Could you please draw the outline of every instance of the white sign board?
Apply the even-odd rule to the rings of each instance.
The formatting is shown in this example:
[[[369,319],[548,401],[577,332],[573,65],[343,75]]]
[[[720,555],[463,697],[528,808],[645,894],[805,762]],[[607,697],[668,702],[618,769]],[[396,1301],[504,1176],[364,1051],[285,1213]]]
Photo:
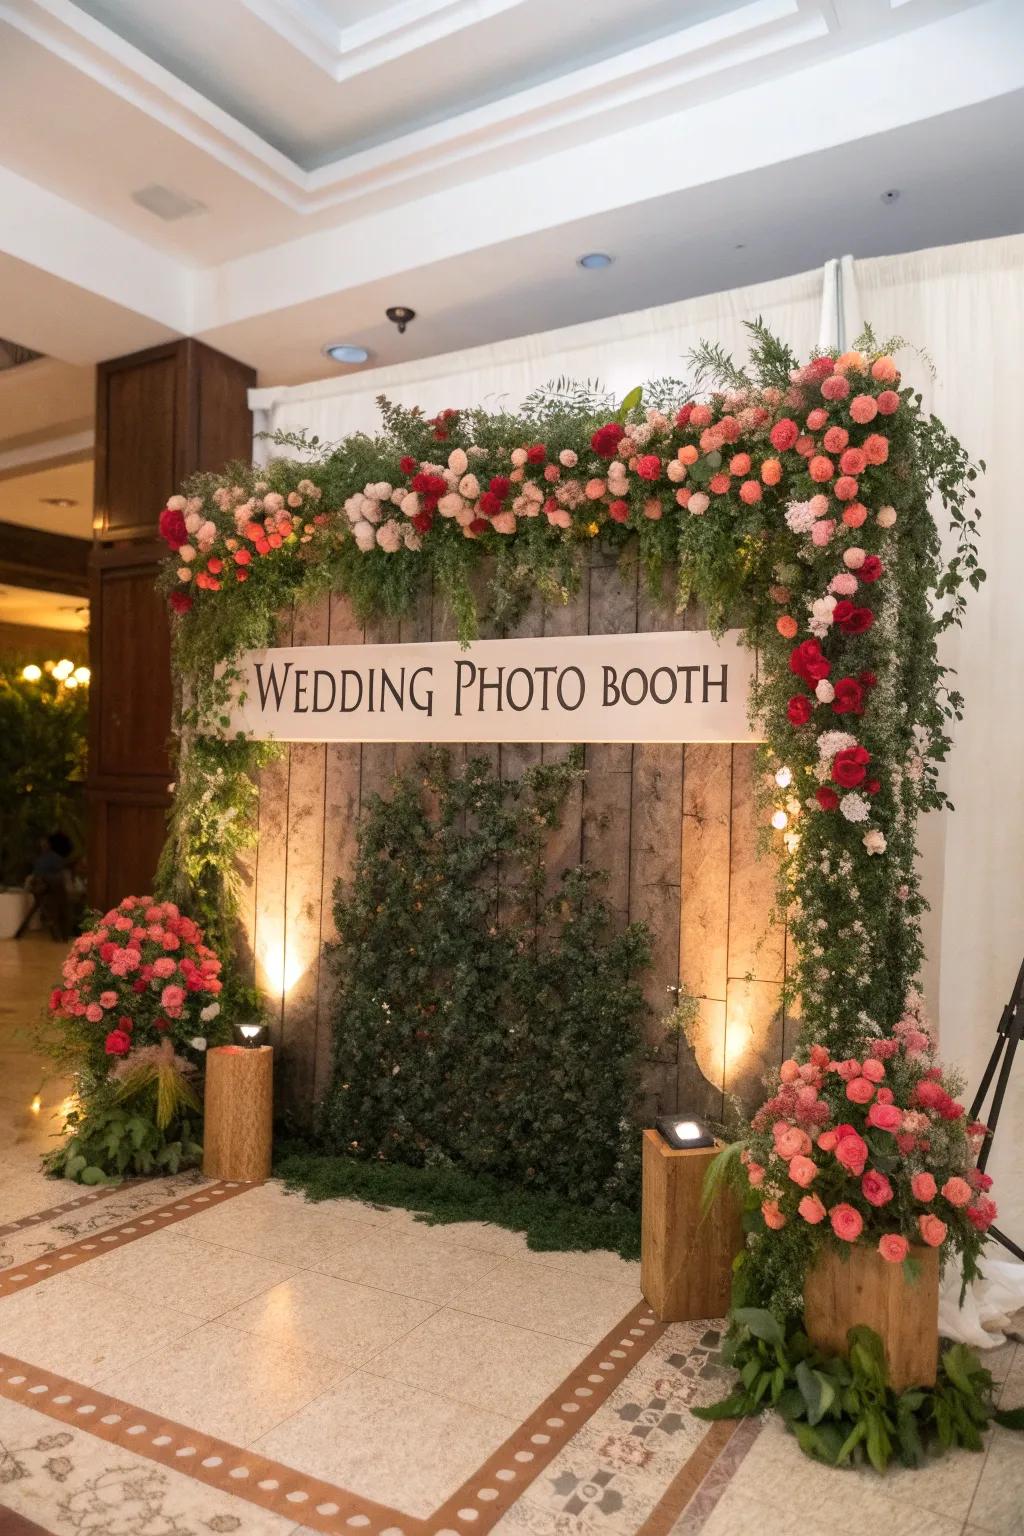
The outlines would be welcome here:
[[[673,631],[660,633],[483,640],[465,648],[454,642],[351,646],[284,647],[246,653],[240,664],[243,676],[230,715],[230,731],[280,741],[416,742],[739,742],[756,740],[747,720],[748,698],[754,671],[754,654],[740,645],[738,630],[717,640],[708,632]]]

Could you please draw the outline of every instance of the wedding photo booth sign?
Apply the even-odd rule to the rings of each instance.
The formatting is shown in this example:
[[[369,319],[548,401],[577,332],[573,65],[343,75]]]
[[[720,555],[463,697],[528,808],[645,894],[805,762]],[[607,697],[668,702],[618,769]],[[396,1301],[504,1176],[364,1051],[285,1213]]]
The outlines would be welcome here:
[[[466,648],[455,642],[287,647],[250,652],[243,656],[228,729],[258,739],[287,741],[616,743],[745,742],[756,740],[748,721],[748,700],[756,661],[735,630],[718,639],[708,632],[673,631],[614,635],[486,640]]]

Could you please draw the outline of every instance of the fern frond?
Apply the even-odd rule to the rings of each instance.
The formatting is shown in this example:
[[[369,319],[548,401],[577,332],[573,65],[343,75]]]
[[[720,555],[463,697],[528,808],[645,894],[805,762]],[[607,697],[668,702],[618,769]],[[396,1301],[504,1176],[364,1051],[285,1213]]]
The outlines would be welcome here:
[[[760,315],[752,321],[745,321],[744,326],[752,338],[750,349],[750,362],[758,383],[763,387],[771,386],[785,389],[789,387],[791,372],[798,367],[798,358],[789,346],[773,334]]]
[[[686,355],[693,373],[693,389],[699,391],[709,384],[738,389],[749,389],[752,385],[752,379],[736,365],[731,355],[719,344],[703,340]]]

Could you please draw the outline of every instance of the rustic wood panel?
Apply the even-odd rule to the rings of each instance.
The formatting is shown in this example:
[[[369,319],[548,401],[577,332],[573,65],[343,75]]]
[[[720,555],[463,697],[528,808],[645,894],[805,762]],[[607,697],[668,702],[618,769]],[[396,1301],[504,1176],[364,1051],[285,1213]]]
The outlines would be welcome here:
[[[256,984],[266,1000],[270,1041],[277,1048],[282,1044],[284,1004],[288,978],[286,958],[286,899],[288,868],[288,791],[292,753],[287,749],[261,770],[256,876],[254,952]],[[278,633],[279,644],[291,644],[292,622],[290,613],[280,623]]]

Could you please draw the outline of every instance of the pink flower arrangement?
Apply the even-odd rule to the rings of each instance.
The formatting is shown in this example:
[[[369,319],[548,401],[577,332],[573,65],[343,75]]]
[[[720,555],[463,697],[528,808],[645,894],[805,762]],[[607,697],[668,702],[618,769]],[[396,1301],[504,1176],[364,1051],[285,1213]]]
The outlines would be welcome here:
[[[210,1037],[219,1037],[221,962],[204,941],[201,929],[172,903],[132,895],[101,916],[75,940],[62,968],[62,984],[52,990],[49,1007],[52,1020],[65,1026],[83,1047],[87,1063],[96,1076],[106,1075],[106,1059],[131,1058],[132,1052],[170,1038],[176,1050],[197,1060]]]
[[[859,1056],[835,1060],[821,1043],[782,1064],[767,1100],[754,1116],[741,1159],[746,1175],[748,1204],[762,1213],[767,1241],[786,1228],[804,1233],[811,1246],[821,1241],[869,1244],[889,1263],[902,1263],[915,1244],[946,1250],[955,1246],[970,1268],[997,1210],[988,1193],[992,1181],[975,1167],[984,1127],[968,1127],[952,1081],[935,1060],[934,1044],[924,1025],[919,995],[911,993],[904,1014],[889,1038],[865,1038]]]

